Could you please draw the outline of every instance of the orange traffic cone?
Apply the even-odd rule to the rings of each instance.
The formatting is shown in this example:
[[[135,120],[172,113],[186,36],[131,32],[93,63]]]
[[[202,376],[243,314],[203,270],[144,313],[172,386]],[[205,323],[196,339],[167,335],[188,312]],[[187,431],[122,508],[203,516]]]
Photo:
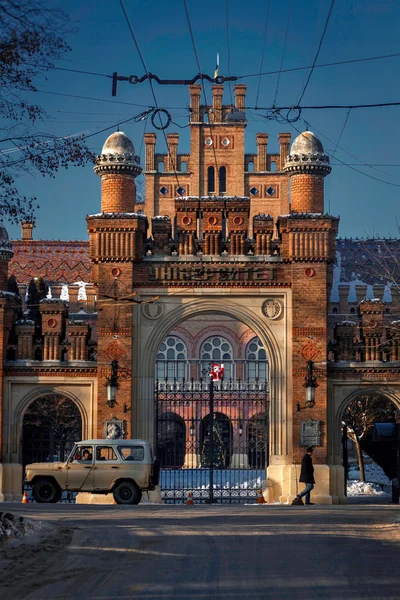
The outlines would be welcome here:
[[[187,496],[186,505],[194,505],[193,496],[192,498],[192,493],[188,492]]]
[[[258,492],[258,495],[256,500],[256,504],[266,504],[266,502],[263,495],[261,488]]]
[[[23,493],[22,500],[21,502],[25,504],[30,502],[28,498],[27,493],[25,490]]]

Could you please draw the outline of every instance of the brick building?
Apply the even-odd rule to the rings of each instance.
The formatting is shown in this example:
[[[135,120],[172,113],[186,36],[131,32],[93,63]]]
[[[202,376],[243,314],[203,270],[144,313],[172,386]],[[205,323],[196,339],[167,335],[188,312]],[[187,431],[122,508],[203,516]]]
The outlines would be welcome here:
[[[257,154],[245,154],[245,85],[235,85],[235,107],[223,105],[223,85],[212,86],[212,107],[200,105],[200,85],[190,86],[190,154],[179,153],[179,134],[167,133],[168,153],[158,154],[156,133],[145,133],[145,203],[136,202],[135,178],[143,171],[132,143],[124,133],[116,132],[106,140],[94,170],[101,180],[101,206],[98,214],[86,216],[90,242],[57,242],[32,240],[33,224],[23,223],[22,239],[11,243],[4,228],[0,235],[0,326],[3,332],[1,349],[1,436],[0,497],[7,500],[20,497],[21,469],[27,444],[26,416],[41,396],[61,395],[77,408],[81,438],[104,437],[110,422],[118,425],[120,435],[154,440],[162,432],[163,413],[153,399],[156,378],[169,403],[170,429],[181,437],[181,460],[170,466],[196,470],[202,465],[208,403],[195,415],[188,393],[201,390],[210,362],[225,363],[226,395],[222,386],[217,409],[229,450],[224,466],[243,470],[254,465],[255,419],[261,408],[251,408],[250,396],[240,404],[242,390],[267,404],[261,469],[264,473],[264,494],[271,500],[290,501],[296,493],[296,467],[307,443],[315,443],[316,487],[313,501],[320,503],[345,503],[340,441],[341,416],[349,401],[365,390],[375,390],[399,405],[398,373],[400,330],[396,316],[400,301],[389,279],[373,272],[377,243],[337,239],[339,221],[324,210],[324,179],[332,170],[320,141],[308,130],[292,141],[289,133],[279,134],[279,153],[268,152],[268,133],[256,134]],[[304,383],[311,359],[314,363],[315,401],[307,405]],[[107,397],[107,384],[116,365],[118,386],[116,402]],[[30,286],[36,276],[45,281],[35,305]],[[399,253],[398,243],[381,242],[393,263]],[[190,443],[197,425],[203,440],[197,446]],[[7,279],[11,274],[17,279],[19,295]]]

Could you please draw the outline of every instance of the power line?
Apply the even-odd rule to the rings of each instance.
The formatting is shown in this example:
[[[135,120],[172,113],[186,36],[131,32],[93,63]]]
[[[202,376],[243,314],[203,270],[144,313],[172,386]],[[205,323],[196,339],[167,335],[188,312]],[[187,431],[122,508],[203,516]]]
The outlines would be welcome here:
[[[342,165],[347,167],[356,172],[376,181],[395,187],[400,187],[400,184],[397,184],[383,180],[374,176],[359,170],[350,164],[343,161],[337,158],[335,159]],[[292,122],[288,121],[286,122],[300,135],[305,137],[303,132],[301,132]],[[312,128],[327,139],[333,143],[332,141],[314,127]],[[326,154],[331,155],[328,151],[325,150]],[[364,162],[365,166],[370,166],[365,163]]]
[[[305,85],[300,95],[298,102],[300,104],[304,96],[308,86],[316,64],[320,51],[322,47],[323,41],[327,31],[328,26],[331,16],[335,2],[335,0],[332,0],[329,10],[321,37],[315,57],[313,63]]]
[[[256,101],[255,104],[257,108],[258,103],[260,88],[262,76],[262,71],[264,60],[265,47],[266,43],[268,23],[270,10],[270,4],[271,0],[267,0],[267,7],[265,23],[264,29],[264,33],[262,49],[261,55],[260,68],[259,78],[256,97]]]
[[[292,0],[289,9],[288,18],[285,35],[283,49],[281,59],[280,68],[278,72],[278,77],[276,89],[273,104],[275,106],[277,98],[278,91],[280,83],[280,78],[281,76],[284,59],[287,42],[289,28],[294,1]]]
[[[112,79],[113,76],[109,74],[106,74],[88,71],[67,68],[52,66],[54,65],[36,65],[33,63],[25,63],[25,64],[36,67],[40,68],[44,68],[50,70],[56,70],[70,72],[78,74],[82,74],[101,77],[110,78]]]
[[[199,72],[201,72],[201,69],[199,57],[195,41],[191,23],[187,2],[187,0],[184,0],[184,4],[187,20],[189,30],[193,48]],[[217,179],[219,185],[219,172],[215,146],[213,142],[212,147],[214,156],[215,166],[217,173]],[[209,105],[207,100],[207,96],[203,79],[202,78],[201,82],[204,99],[205,105],[207,109]],[[210,135],[212,135],[212,128],[211,123],[209,123]]]
[[[337,148],[349,156],[359,161],[360,164],[364,166],[371,168],[376,171],[391,177],[394,178],[399,179],[399,177],[395,175],[393,175],[379,169],[375,168],[371,165],[360,159],[356,156],[340,147],[341,146],[337,145]],[[317,133],[318,133],[328,141],[331,143],[335,143],[330,139],[326,135],[314,128]],[[352,166],[348,163],[345,163],[342,161],[339,160],[341,159],[335,158],[340,161],[339,162],[343,162],[343,164],[347,166]],[[382,181],[390,185],[397,185],[390,182],[388,182]],[[362,173],[366,175],[368,174]]]
[[[230,71],[231,53],[230,43],[229,28],[229,8],[228,4],[229,0],[226,0],[225,5],[225,14],[226,20],[225,18],[226,32],[227,41],[228,57],[228,77],[229,79],[231,75]],[[233,105],[232,86],[231,82],[229,82],[229,90],[231,105]]]
[[[152,79],[149,77],[149,82],[153,98],[160,120],[160,127],[162,131],[165,141],[168,155],[177,181],[178,186],[177,191],[179,194],[182,198],[182,194],[178,192],[181,188],[178,177],[175,162],[172,158],[169,148],[168,141],[166,136],[165,129],[162,124],[160,110],[156,96],[154,88]],[[149,72],[148,70],[142,53],[131,23],[128,14],[127,14],[123,0],[119,0],[126,21],[141,61],[145,71],[149,76]],[[154,126],[154,120],[153,123]]]
[[[352,59],[341,61],[337,61],[329,63],[325,63],[317,65],[314,65],[314,69],[320,68],[324,68],[334,66],[357,63],[380,60],[399,57],[400,53],[395,53],[393,54],[376,56],[357,59]],[[262,76],[267,75],[275,75],[279,73],[285,73],[294,72],[298,71],[311,69],[312,65],[307,66],[293,68],[276,70],[262,73],[261,74]],[[254,73],[252,74],[246,74],[238,77],[237,79],[240,80],[246,78],[255,77],[259,77],[260,73]]]
[[[339,136],[332,154],[332,157],[333,159],[335,154],[342,137],[345,129],[347,125],[351,110],[350,108],[346,114],[346,115],[343,126]]]

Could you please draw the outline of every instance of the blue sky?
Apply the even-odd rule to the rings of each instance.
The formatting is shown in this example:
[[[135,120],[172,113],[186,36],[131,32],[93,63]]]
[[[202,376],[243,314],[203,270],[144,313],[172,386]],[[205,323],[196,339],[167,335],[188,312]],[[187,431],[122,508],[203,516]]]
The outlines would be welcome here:
[[[340,236],[366,237],[374,234],[385,237],[398,235],[396,219],[400,217],[400,172],[399,131],[400,107],[351,111],[335,157],[370,176],[363,175],[341,164],[333,167],[332,174],[326,179],[325,196],[327,210],[341,217]],[[36,84],[40,92],[29,95],[29,100],[47,108],[52,121],[41,128],[60,136],[81,132],[90,134],[136,115],[144,109],[138,105],[153,105],[149,83],[134,86],[120,82],[117,99],[112,98],[110,79],[54,70]],[[77,29],[68,39],[73,50],[57,66],[108,74],[117,71],[120,75],[143,74],[143,69],[118,0],[69,0],[64,9]],[[336,0],[317,64],[389,54],[399,52],[400,4],[394,0]],[[100,180],[89,167],[62,170],[55,179],[26,176],[18,182],[23,192],[36,195],[40,206],[34,237],[46,239],[87,239],[85,215],[99,211],[100,203]],[[198,71],[187,25],[183,1],[125,0],[125,4],[149,70],[164,78],[191,78]],[[315,69],[303,100],[303,105],[354,104],[399,101],[400,84],[398,76],[400,61],[399,57],[378,61]],[[237,0],[228,0],[231,74],[239,76],[259,72],[267,2],[244,3]],[[225,0],[187,0],[203,73],[213,75],[216,53],[220,53],[220,74],[227,75],[228,60]],[[311,65],[316,52],[331,0],[294,1],[283,68]],[[263,71],[279,70],[291,0],[271,0]],[[347,110],[305,111],[294,127],[304,131],[304,118],[330,153],[334,150],[346,117]],[[296,132],[292,127],[263,119],[264,111],[248,111],[246,152],[255,150],[255,133],[265,131],[270,134],[269,151],[278,149],[277,134],[282,131]],[[169,107],[174,120],[182,126],[187,123],[188,90],[184,87],[167,87],[154,84],[159,106]],[[277,96],[277,105],[295,105],[309,71],[282,74]],[[271,106],[276,92],[277,75],[262,77],[258,106]],[[138,154],[142,145],[144,125],[142,121],[120,127],[132,138]],[[248,85],[247,106],[255,106],[258,77],[240,80]],[[167,132],[180,131],[180,153],[189,150],[188,130],[172,126]],[[102,133],[89,138],[88,143],[98,153],[108,133]],[[54,92],[96,98],[89,100],[53,95]],[[8,227],[11,237],[20,237],[19,227]],[[160,133],[157,150],[161,152],[166,149]],[[224,101],[229,103],[229,91],[227,86]],[[377,181],[372,176],[395,185]],[[372,168],[361,163],[379,165]]]

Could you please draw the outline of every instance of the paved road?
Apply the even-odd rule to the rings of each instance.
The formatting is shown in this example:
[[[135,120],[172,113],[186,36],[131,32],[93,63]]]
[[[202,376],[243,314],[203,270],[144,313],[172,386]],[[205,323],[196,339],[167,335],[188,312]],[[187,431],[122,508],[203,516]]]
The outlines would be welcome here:
[[[1,510],[8,509],[41,521],[44,529],[23,544],[0,551],[0,590],[2,600],[109,600],[113,599],[168,600],[263,600],[366,599],[381,600],[400,599],[400,526],[393,522],[400,514],[398,507],[365,505],[342,507],[234,506],[144,506],[134,507],[111,506],[13,505],[1,505]]]

